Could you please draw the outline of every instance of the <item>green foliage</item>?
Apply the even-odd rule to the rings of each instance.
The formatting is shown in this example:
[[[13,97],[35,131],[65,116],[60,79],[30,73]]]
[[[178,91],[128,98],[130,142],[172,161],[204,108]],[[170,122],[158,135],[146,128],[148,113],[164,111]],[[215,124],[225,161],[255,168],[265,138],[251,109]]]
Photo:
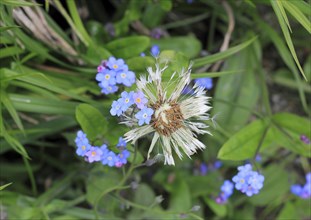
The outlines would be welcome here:
[[[229,1],[195,0],[189,5],[186,0],[72,1],[53,0],[40,4],[35,1],[15,0],[1,0],[0,5],[0,141],[1,217],[12,219],[189,219],[307,219],[310,215],[310,199],[304,200],[290,193],[290,186],[295,183],[305,184],[304,174],[310,172],[310,144],[302,142],[302,134],[311,140],[310,113],[310,102],[311,59],[310,52],[311,14],[309,2],[301,0],[293,1]],[[211,97],[211,122],[208,128],[212,135],[200,135],[196,137],[207,146],[204,151],[180,160],[174,155],[176,167],[164,166],[160,155],[145,161],[151,140],[148,134],[134,145],[128,143],[126,147],[131,153],[126,165],[120,168],[104,166],[100,162],[89,164],[75,154],[76,147],[74,141],[78,130],[83,130],[93,145],[100,146],[104,143],[116,154],[121,150],[116,147],[120,137],[133,128],[120,124],[120,120],[110,114],[111,103],[118,98],[121,92],[136,90],[136,85],[130,88],[120,85],[117,94],[103,95],[95,79],[96,67],[111,56],[124,59],[129,68],[137,77],[148,77],[146,69],[157,62],[161,67],[168,66],[162,77],[167,97],[174,90],[178,73],[192,67],[191,79],[208,77],[213,78],[213,88],[205,92]],[[236,190],[225,204],[219,204],[214,200],[220,193],[220,187],[225,179],[231,180],[236,172],[236,168],[246,160],[253,164],[253,168],[265,176],[264,186],[260,193],[249,198]],[[160,46],[160,55],[155,58],[151,56],[150,49],[154,44]],[[218,158],[224,165],[218,170],[213,165]],[[208,172],[204,175],[201,166],[206,164]],[[262,155],[262,161],[255,161],[258,154]]]

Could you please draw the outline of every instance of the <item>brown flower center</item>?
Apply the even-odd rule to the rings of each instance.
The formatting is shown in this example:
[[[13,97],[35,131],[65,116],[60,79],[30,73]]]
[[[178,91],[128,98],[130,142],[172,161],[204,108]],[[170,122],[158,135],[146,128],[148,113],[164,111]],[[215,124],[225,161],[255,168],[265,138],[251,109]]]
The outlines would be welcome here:
[[[181,112],[179,104],[175,102],[165,103],[158,102],[150,106],[153,108],[155,112],[152,117],[152,121],[151,124],[154,129],[160,134],[166,136],[168,136],[180,128],[183,127],[183,116]]]

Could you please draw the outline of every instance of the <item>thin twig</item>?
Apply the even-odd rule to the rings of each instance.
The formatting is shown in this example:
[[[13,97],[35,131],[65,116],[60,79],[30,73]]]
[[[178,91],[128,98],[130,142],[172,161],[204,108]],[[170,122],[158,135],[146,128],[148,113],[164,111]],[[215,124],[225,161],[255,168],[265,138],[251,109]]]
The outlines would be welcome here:
[[[220,52],[222,52],[228,49],[230,40],[231,39],[231,35],[233,31],[235,26],[235,22],[233,12],[231,7],[228,3],[227,1],[222,1],[222,4],[228,16],[228,28],[224,38],[224,40],[220,49]],[[214,72],[218,70],[223,61],[222,59],[221,61],[219,61],[212,67],[211,71]]]

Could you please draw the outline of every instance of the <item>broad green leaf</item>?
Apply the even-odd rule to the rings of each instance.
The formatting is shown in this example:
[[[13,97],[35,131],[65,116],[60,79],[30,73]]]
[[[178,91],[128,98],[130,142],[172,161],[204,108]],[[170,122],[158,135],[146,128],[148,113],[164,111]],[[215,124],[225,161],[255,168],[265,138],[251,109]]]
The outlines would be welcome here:
[[[297,219],[297,215],[295,206],[290,202],[287,202],[277,217],[277,220],[292,219]]]
[[[155,203],[155,200],[156,196],[153,190],[146,184],[142,183],[143,184],[139,184],[138,188],[135,190],[134,201],[135,203],[146,206],[149,206]]]
[[[89,203],[93,205],[100,199],[102,200],[101,202],[107,206],[108,206],[108,204],[112,202],[113,201],[111,201],[105,197],[106,192],[107,192],[111,189],[115,188],[120,181],[120,177],[117,172],[107,170],[105,171],[104,172],[102,168],[101,171],[99,170],[95,174],[95,172],[91,174],[86,183],[86,199]],[[102,199],[105,198],[104,200]]]
[[[225,205],[219,204],[215,202],[215,200],[210,198],[206,196],[205,198],[204,196],[204,200],[205,202],[209,207],[217,216],[222,217],[226,216],[227,212],[227,206]]]
[[[149,3],[146,7],[142,16],[141,19],[143,23],[146,27],[151,29],[156,27],[161,24],[161,22],[166,14],[167,13],[159,3],[159,1],[157,2],[149,2]],[[165,1],[160,1],[163,2]]]
[[[217,83],[216,91],[213,98],[216,100],[213,107],[212,111],[212,115],[220,114],[217,119],[217,123],[226,130],[233,133],[241,128],[245,124],[247,123],[253,109],[257,103],[260,93],[260,85],[256,76],[260,70],[261,56],[261,51],[259,43],[256,39],[254,43],[247,48],[225,61],[223,71],[238,71],[242,69],[248,69],[244,72],[222,76]],[[244,105],[244,108],[239,107]]]
[[[264,170],[262,174],[265,178],[263,187],[260,191],[259,194],[253,196],[248,200],[254,205],[261,206],[274,203],[273,204],[277,205],[283,203],[282,197],[283,199],[286,193],[288,193],[290,187],[290,183],[288,181],[288,172],[282,166],[278,165],[269,165],[266,170]]]
[[[175,181],[174,183],[174,187],[172,193],[171,191],[171,196],[169,208],[170,211],[181,212],[181,213],[191,209],[192,206],[191,201],[191,197],[189,188],[186,182],[181,178]]]
[[[290,130],[296,133],[301,135],[303,134],[311,138],[311,133],[310,120],[308,119],[294,114],[283,112],[284,113],[279,113],[275,114],[272,118],[273,122],[274,122],[286,129]]]
[[[105,134],[107,130],[108,125],[107,121],[100,112],[99,110],[90,105],[86,104],[80,104],[76,109],[76,118],[83,130],[87,135],[90,140],[94,141],[97,136],[101,136]]]
[[[307,157],[311,157],[310,146],[301,141],[300,138],[301,135],[306,135],[311,140],[311,132],[310,121],[306,118],[301,117],[293,114],[287,113],[279,113],[272,116],[272,121],[275,126],[275,131],[273,136],[276,142],[282,146],[294,152],[302,155]]]
[[[243,43],[228,49],[226,51],[220,52],[216,54],[206,56],[206,57],[196,59],[195,58],[193,67],[198,67],[213,63],[224,59],[240,51],[250,45],[257,37],[254,37],[249,40],[248,40]]]
[[[0,191],[4,189],[13,183],[10,183],[0,186]]]
[[[283,17],[282,18],[282,13],[276,1],[274,0],[270,0],[272,6],[275,13],[277,17],[281,28],[285,38],[286,42],[293,57],[303,77],[304,77],[306,81],[307,79],[302,68],[300,64],[294,48],[294,46],[291,39],[290,34]]]
[[[225,160],[243,160],[248,159],[254,156],[258,147],[264,143],[261,143],[264,139],[266,135],[269,128],[269,119],[265,118],[267,119],[262,119],[254,121],[248,125],[243,128],[235,134],[231,136],[227,142],[223,145],[218,153],[218,158]],[[268,144],[270,143],[265,143]]]
[[[128,161],[132,163],[134,162],[134,164],[140,164],[145,160],[141,153],[140,153],[139,149],[135,149],[137,150],[136,155],[135,162],[134,159],[134,148],[131,146],[127,146],[128,149],[131,150],[131,153],[128,159]]]
[[[152,39],[151,42],[152,45],[158,45],[161,51],[164,50],[172,50],[183,53],[185,55],[189,58],[192,58],[197,57],[200,52],[202,48],[201,42],[195,37],[193,36],[184,36],[180,37],[174,37],[159,39]]]
[[[122,58],[124,59],[138,56],[141,52],[145,51],[149,46],[151,40],[147,37],[141,36],[132,36],[130,37],[120,38],[116,40],[109,42],[106,46],[107,49],[117,58]]]
[[[146,56],[144,57],[134,57],[127,60],[127,64],[130,70],[136,73],[142,73],[146,73],[148,67],[154,67],[155,59],[151,57]],[[136,74],[136,78],[137,77],[139,76]]]
[[[220,179],[221,177],[219,173],[215,172],[212,172],[205,176],[190,176],[190,177],[186,179],[186,181],[189,187],[191,196],[193,198],[201,196],[203,197],[207,197],[207,196],[216,192],[219,190],[219,182],[215,181],[216,179]]]

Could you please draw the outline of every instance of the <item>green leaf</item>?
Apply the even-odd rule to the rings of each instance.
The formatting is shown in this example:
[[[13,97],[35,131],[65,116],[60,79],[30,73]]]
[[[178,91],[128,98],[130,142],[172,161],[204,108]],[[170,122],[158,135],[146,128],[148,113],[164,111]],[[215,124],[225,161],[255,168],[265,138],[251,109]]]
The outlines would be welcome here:
[[[225,160],[241,160],[248,159],[254,156],[258,147],[261,143],[265,137],[269,128],[269,121],[270,121],[267,117],[266,119],[262,119],[254,121],[248,125],[243,128],[235,134],[229,138],[229,140],[223,145],[218,153],[218,158]]]
[[[86,104],[80,104],[76,109],[76,118],[83,130],[87,135],[89,139],[94,141],[96,137],[100,135],[101,136],[105,134],[106,133],[108,124],[107,121],[100,112],[99,110],[90,105]]]
[[[148,48],[150,43],[150,39],[148,37],[142,36],[132,36],[130,37],[120,38],[116,40],[109,42],[106,46],[107,48],[115,57],[124,59],[133,57],[137,56]]]
[[[20,26],[3,26],[5,27],[0,27],[0,32],[5,32],[3,31],[9,30],[15,28],[20,28]],[[3,42],[2,41],[2,43],[3,43]]]
[[[4,189],[10,185],[12,184],[12,182],[1,186],[0,187],[0,191]]]
[[[228,71],[237,71],[241,69],[248,69],[244,72],[222,76],[219,78],[214,96],[215,101],[212,112],[212,115],[220,114],[220,116],[217,120],[217,123],[228,131],[234,132],[240,129],[244,125],[246,124],[256,104],[260,94],[260,85],[256,76],[261,67],[259,66],[261,62],[261,48],[257,39],[252,45],[245,49],[235,56],[228,59],[224,64],[223,70]],[[244,105],[244,108],[239,107]],[[223,100],[221,102],[216,100]]]
[[[291,202],[287,202],[277,217],[277,220],[292,219],[296,219],[297,217],[296,209],[294,205]]]
[[[198,67],[213,63],[224,59],[240,51],[250,45],[257,37],[252,37],[251,39],[246,41],[243,43],[228,49],[226,51],[220,52],[216,54],[211,55],[201,58],[196,59],[195,58],[193,67]]]
[[[106,192],[108,190],[115,187],[120,181],[120,177],[117,172],[107,171],[103,171],[101,168],[99,172],[99,170],[95,173],[94,171],[92,174],[88,179],[86,185],[86,199],[90,204],[94,205],[97,200],[105,198],[105,197],[101,198],[102,194]],[[107,205],[112,202],[106,199],[101,201],[103,202],[103,203]]]
[[[300,76],[293,57],[291,56],[290,52],[286,46],[284,41],[274,29],[265,23],[263,22],[258,18],[257,17],[256,21],[262,32],[268,34],[278,51],[285,64],[287,65],[293,74],[295,78],[299,92],[300,99],[304,109],[308,114],[309,110],[307,104],[305,95],[302,88],[303,88],[302,80]]]
[[[311,33],[311,24],[307,17],[295,6],[295,2],[292,3],[291,1],[282,1],[282,3],[286,9],[287,10],[288,10],[297,21],[310,33]]]
[[[155,59],[151,57],[146,56],[144,57],[134,57],[127,60],[127,64],[130,70],[136,73],[140,72],[141,73],[146,73],[147,68],[152,66],[153,68],[155,61]]]
[[[2,4],[15,7],[26,6],[42,6],[39,4],[35,3],[22,0],[2,0],[1,3]]]
[[[302,68],[300,64],[294,48],[294,46],[291,39],[290,34],[283,17],[282,18],[282,13],[277,3],[277,1],[273,0],[270,1],[277,17],[281,28],[285,38],[287,44],[292,55],[292,56],[294,59],[298,68],[305,79],[306,81],[307,79]]]
[[[16,124],[20,130],[23,130],[23,125],[17,112],[13,105],[12,101],[9,99],[5,91],[0,91],[2,92],[0,102],[1,102],[5,105],[4,106],[8,111]]]
[[[153,190],[146,184],[142,183],[143,184],[139,184],[138,188],[135,190],[134,201],[135,203],[146,206],[149,206],[155,203],[155,194]]]
[[[204,197],[204,200],[205,202],[209,207],[217,216],[222,217],[226,216],[227,212],[227,206],[225,205],[219,204],[215,202],[216,201],[208,197]]]
[[[270,165],[267,169],[263,171],[263,174],[265,178],[263,188],[261,189],[259,194],[253,196],[248,200],[254,205],[261,206],[269,204],[272,204],[277,205],[283,203],[282,197],[283,199],[286,193],[288,193],[290,186],[288,179],[288,172],[282,167],[278,165]]]
[[[301,117],[293,114],[287,113],[280,113],[273,115],[272,120],[274,124],[276,124],[277,131],[274,135],[276,141],[284,147],[290,150],[307,157],[311,157],[311,154],[309,145],[304,143],[300,139],[300,135],[306,135],[311,140],[311,132],[310,121],[306,118]]]
[[[184,36],[180,37],[174,37],[159,39],[152,39],[150,44],[154,45],[154,44],[158,45],[161,51],[164,50],[172,50],[183,53],[185,55],[189,58],[192,58],[197,57],[200,52],[202,48],[201,42],[194,36]]]
[[[2,58],[9,57],[13,56],[18,55],[24,52],[24,50],[18,47],[14,46],[10,46],[10,47],[1,48],[0,53],[0,59]]]
[[[189,188],[185,181],[180,178],[174,182],[174,187],[171,193],[171,196],[169,208],[170,211],[181,212],[181,213],[191,209],[192,205],[191,201],[191,197]]]
[[[83,38],[83,40],[86,44],[87,46],[92,44],[92,40],[86,30],[81,20],[81,18],[78,12],[78,10],[75,1],[70,0],[66,0],[69,11],[74,23],[76,28],[79,32]]]

